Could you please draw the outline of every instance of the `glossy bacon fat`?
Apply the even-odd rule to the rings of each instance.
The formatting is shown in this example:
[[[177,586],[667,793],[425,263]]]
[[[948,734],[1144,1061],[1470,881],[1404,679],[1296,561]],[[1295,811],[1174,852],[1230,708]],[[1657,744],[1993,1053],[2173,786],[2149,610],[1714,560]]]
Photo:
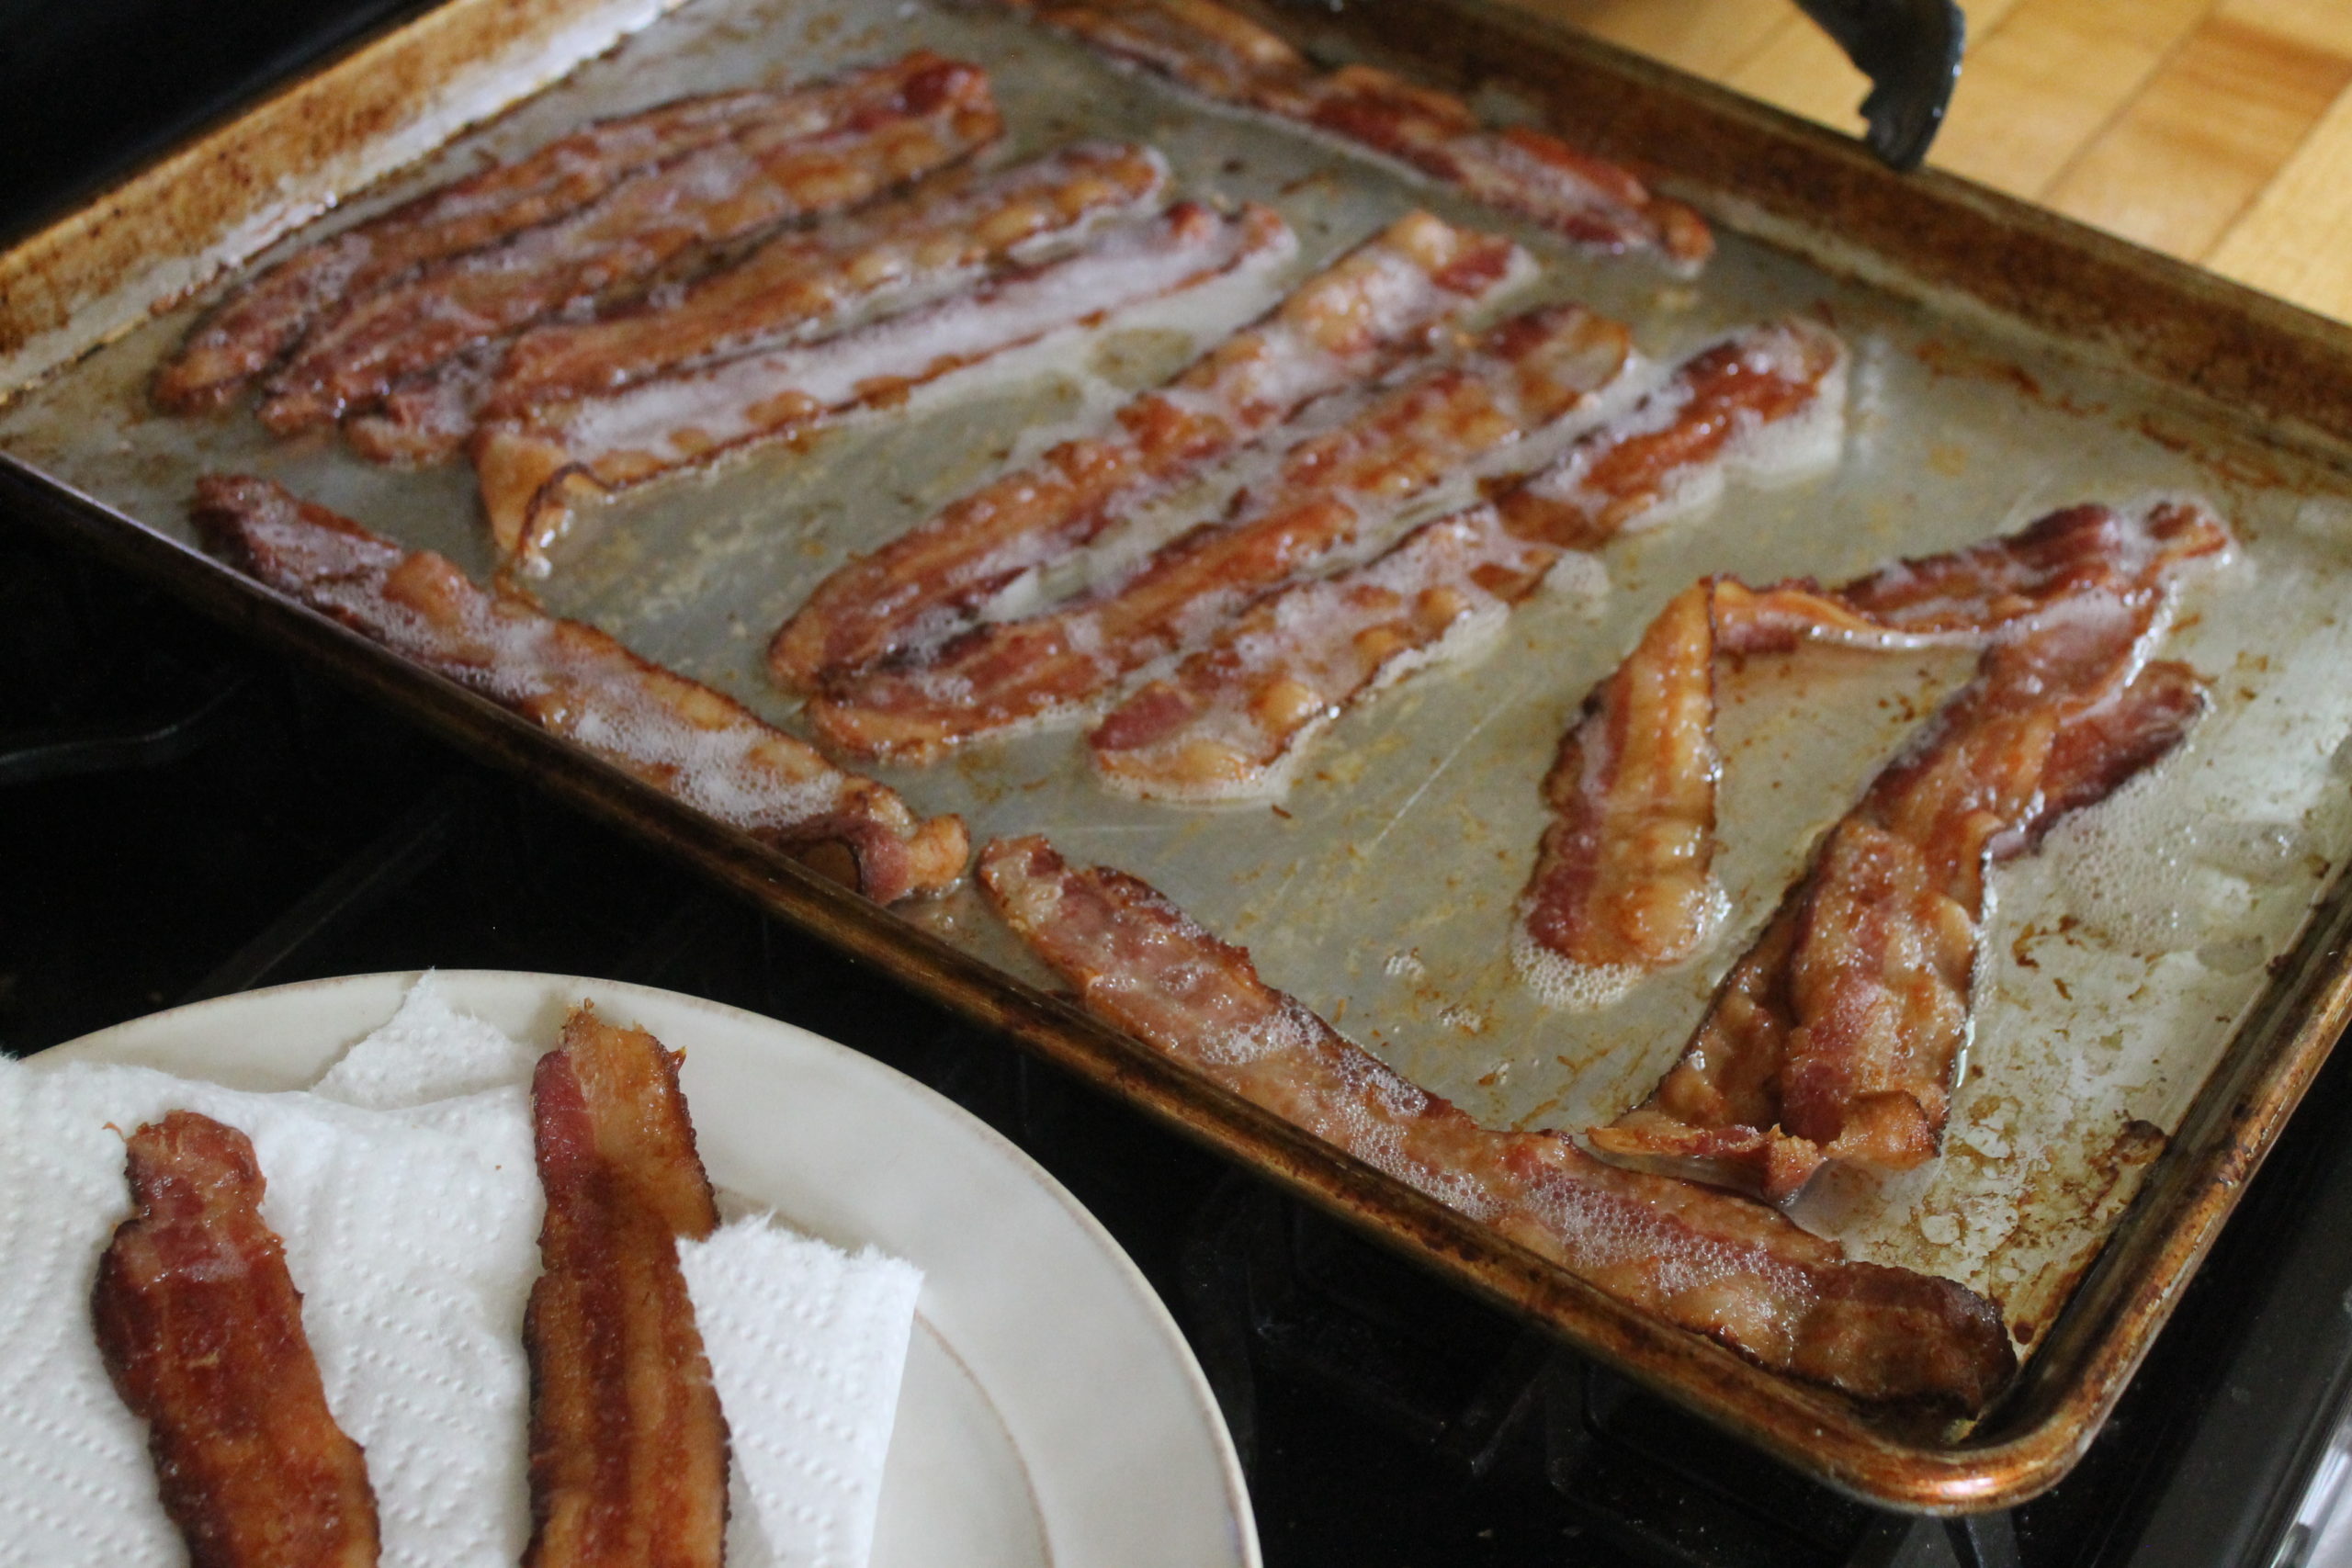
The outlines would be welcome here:
[[[1162,73],[1207,96],[1303,125],[1390,159],[1484,202],[1534,220],[1580,244],[1605,253],[1646,253],[1677,272],[1694,272],[1713,252],[1713,237],[1696,211],[1654,194],[1630,172],[1531,128],[1488,130],[1461,100],[1361,64],[1323,73],[1283,40],[1228,9],[1204,0],[1006,0],[1011,6],[1113,55]]]
[[[970,849],[959,818],[918,819],[893,790],[835,767],[805,742],[768,725],[729,697],[640,660],[591,625],[549,617],[521,600],[485,592],[437,553],[413,553],[258,478],[211,476],[200,481],[194,519],[214,547],[262,581],[711,816],[823,865],[828,851],[846,851],[859,889],[878,902],[946,890],[960,880]]]
[[[852,309],[875,310],[897,299],[971,280],[982,265],[1039,250],[1109,220],[1147,215],[1169,183],[1164,159],[1148,148],[1089,142],[987,175],[945,175],[903,197],[863,209],[811,230],[794,230],[768,242],[741,262],[695,283],[673,301],[651,301],[602,321],[538,326],[518,337],[508,352],[484,412],[492,417],[511,416],[566,397],[606,391],[668,370],[788,337]]]
[[[310,428],[376,402],[404,378],[425,373],[460,352],[606,291],[636,284],[699,247],[724,243],[793,217],[849,208],[994,141],[1002,128],[983,73],[974,67],[921,52],[816,89],[833,108],[812,134],[806,117],[781,116],[625,177],[594,201],[569,215],[435,265],[359,301],[311,333],[291,361],[270,380],[259,417],[279,434]]]
[[[1148,661],[1200,643],[1249,601],[1372,535],[1437,483],[1459,472],[1510,465],[1538,432],[1589,408],[1625,369],[1630,342],[1623,327],[1571,306],[1552,306],[1512,318],[1491,330],[1468,352],[1448,356],[1364,403],[1350,419],[1291,449],[1270,483],[1243,491],[1224,519],[1199,525],[1158,550],[1125,581],[1031,617],[973,628],[931,660],[873,671],[828,689],[808,709],[819,734],[854,754],[929,761],[970,739],[1086,709]]]
[[[1165,163],[1149,149],[1087,143],[982,176],[953,170],[900,198],[877,203],[810,229],[789,229],[736,262],[679,291],[663,291],[595,321],[543,322],[506,343],[458,357],[392,391],[379,409],[345,422],[353,448],[378,461],[435,462],[458,452],[481,419],[514,419],[547,404],[605,392],[729,355],[816,336],[854,313],[872,317],[975,283],[988,266],[1012,258],[1036,259],[1114,219],[1147,217],[1167,185]]]
[[[606,1024],[584,1003],[567,1021],[559,1047],[540,1059],[533,1082],[537,1162],[547,1201],[540,1240],[542,1271],[530,1294],[524,1336],[531,1368],[530,1481],[534,1528],[525,1568],[716,1568],[722,1562],[727,1507],[728,1432],[677,1258],[677,1241],[707,1237],[718,1218],[677,1077],[678,1057],[644,1031]]]
[[[1217,941],[1138,879],[1107,869],[1074,870],[1041,838],[990,843],[978,874],[991,903],[1038,956],[1076,989],[1084,1007],[1216,1083],[1541,1255],[1623,1303],[1724,1343],[1758,1364],[1873,1401],[1908,1402],[1963,1414],[1979,1410],[2014,1372],[2014,1357],[1996,1308],[1952,1281],[1847,1259],[1836,1243],[1810,1235],[1765,1205],[1670,1178],[1603,1166],[1558,1134],[1493,1131],[1396,1075],[1296,1000],[1265,984],[1244,950]]]
[[[736,447],[802,434],[859,410],[893,404],[916,388],[1057,333],[1085,327],[1118,311],[1283,260],[1295,248],[1292,231],[1272,209],[1253,206],[1228,219],[1195,203],[1182,203],[1149,222],[1105,232],[1069,255],[992,276],[968,291],[814,343],[752,352],[481,427],[472,446],[485,510],[502,547],[538,570],[579,497],[639,483],[698,465]]]
[[[238,288],[206,316],[155,378],[154,398],[167,411],[186,412],[223,403],[277,362],[313,324],[427,265],[492,243],[582,208],[629,175],[757,125],[789,124],[811,134],[830,123],[833,94],[823,88],[782,95],[747,92],[685,98],[588,126],[525,157],[435,188],[389,211],[295,253]]]
[[[1826,837],[1806,875],[1725,980],[1681,1059],[1644,1105],[1592,1135],[1595,1147],[1612,1155],[1669,1159],[1779,1201],[1795,1194],[1827,1160],[1847,1160],[1878,1169],[1909,1169],[1934,1155],[1950,1111],[1951,1079],[1967,1036],[1992,864],[2029,851],[2061,816],[2099,801],[2176,747],[2205,705],[2200,682],[2183,664],[2146,661],[2162,626],[2172,564],[2226,547],[2227,532],[2200,507],[2165,502],[2124,534],[2137,542],[2128,565],[2008,623],[1987,649],[1977,679],[1951,700]],[[1886,594],[1894,618],[1931,602],[1913,591],[1926,577],[1962,581],[1956,570],[1882,573],[1858,598]],[[1953,601],[1938,596],[1915,620],[1944,621]],[[1989,551],[1973,565],[1998,565]]]
[[[1808,640],[1879,650],[1984,643],[2080,592],[2151,589],[2185,560],[2221,550],[2227,539],[2213,518],[2194,507],[2162,504],[2132,515],[2093,505],[2061,510],[2017,534],[1943,555],[1889,566],[1832,591],[1801,581],[1755,590],[1724,576],[1703,581],[1675,598],[1622,666],[1595,690],[1564,739],[1544,792],[1554,817],[1523,901],[1523,964],[1558,998],[1591,1006],[1612,999],[1642,976],[1679,962],[1699,950],[1724,905],[1712,874],[1718,759],[1713,742],[1715,656],[1785,652]]]
[[[901,653],[925,653],[970,623],[973,608],[1027,573],[1064,558],[1095,538],[1120,515],[1169,491],[1289,418],[1306,402],[1379,373],[1419,345],[1427,333],[1495,293],[1526,260],[1504,237],[1460,229],[1417,211],[1304,282],[1263,319],[1228,337],[1166,386],[1128,401],[1102,433],[1059,444],[1037,460],[964,497],[916,529],[832,573],[771,642],[769,666],[779,684],[804,693]]]
[[[1592,550],[1624,528],[1645,526],[1706,504],[1731,476],[1770,482],[1834,459],[1843,429],[1844,350],[1830,333],[1792,320],[1747,330],[1691,357],[1633,409],[1581,437],[1557,464],[1499,499],[1420,526],[1369,564],[1288,586],[1259,602],[1170,674],[1147,683],[1122,703],[1089,738],[1092,762],[1101,779],[1121,792],[1170,801],[1228,800],[1281,794],[1312,738],[1351,705],[1414,671],[1483,643],[1571,550]]]
[[[134,1208],[100,1259],[91,1304],[98,1348],[118,1393],[147,1426],[163,1505],[186,1540],[193,1568],[373,1568],[379,1551],[377,1513],[361,1449],[339,1428],[328,1408],[280,1242],[259,1213],[266,1183],[245,1134],[196,1112],[180,1111],[138,1129],[128,1140],[128,1174]]]

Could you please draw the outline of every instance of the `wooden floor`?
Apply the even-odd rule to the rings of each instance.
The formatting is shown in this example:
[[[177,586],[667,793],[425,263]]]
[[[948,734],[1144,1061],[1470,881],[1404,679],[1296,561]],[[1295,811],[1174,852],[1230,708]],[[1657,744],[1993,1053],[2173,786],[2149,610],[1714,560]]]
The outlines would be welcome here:
[[[1962,80],[1928,162],[2342,319],[2352,320],[2352,0],[1963,0],[1970,39]],[[1866,81],[1790,0],[1510,0],[1839,130],[1856,130]]]

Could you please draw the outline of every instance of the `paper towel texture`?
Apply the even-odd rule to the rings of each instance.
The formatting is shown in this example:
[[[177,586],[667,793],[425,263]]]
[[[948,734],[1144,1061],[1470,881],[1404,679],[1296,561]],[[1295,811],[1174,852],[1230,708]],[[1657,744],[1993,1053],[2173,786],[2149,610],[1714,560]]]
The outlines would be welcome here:
[[[87,1303],[96,1260],[130,1205],[119,1134],[176,1108],[196,1110],[248,1134],[267,1181],[263,1214],[282,1239],[331,1411],[366,1452],[382,1522],[385,1564],[513,1564],[528,1536],[523,1455],[513,1428],[527,1391],[519,1337],[525,1294],[535,1269],[538,1194],[519,1089],[440,1105],[431,1122],[355,1110],[305,1094],[238,1093],[137,1067],[74,1064],[50,1070],[8,1062],[0,1071],[0,1561],[25,1568],[180,1563],[185,1551],[158,1503],[142,1427],[118,1400],[96,1349]]]
[[[870,1554],[883,1472],[922,1275],[913,1266],[868,1248],[854,1256],[760,1218],[730,1220],[705,1240],[682,1243],[680,1259],[721,1403],[729,1415],[737,1496],[749,1498],[770,1561],[779,1568],[862,1568]],[[738,1517],[729,1540],[729,1568],[757,1568]],[[757,1422],[737,1421],[737,1410],[760,1411]]]
[[[520,1339],[542,1208],[525,1078],[537,1053],[449,1007],[430,976],[412,989],[395,1018],[354,1048],[308,1092],[250,1094],[128,1066],[0,1062],[0,1566],[179,1565],[186,1552],[158,1503],[142,1427],[116,1397],[92,1338],[87,1300],[97,1258],[130,1206],[120,1134],[173,1109],[194,1109],[247,1133],[267,1181],[263,1215],[282,1238],[332,1413],[367,1452],[388,1568],[512,1568],[527,1542],[527,1371]],[[729,1532],[738,1568],[864,1562],[920,1274],[873,1253],[856,1259],[762,1224],[736,1222],[710,1239],[688,1277],[736,1446],[739,1489],[757,1515]],[[796,1324],[824,1342],[791,1349]]]

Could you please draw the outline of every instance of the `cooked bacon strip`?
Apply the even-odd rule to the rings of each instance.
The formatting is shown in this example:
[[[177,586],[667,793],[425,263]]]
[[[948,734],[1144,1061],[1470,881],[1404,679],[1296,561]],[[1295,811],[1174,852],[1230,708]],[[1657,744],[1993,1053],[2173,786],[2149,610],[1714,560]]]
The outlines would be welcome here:
[[[449,560],[430,551],[413,553],[265,479],[210,475],[199,481],[194,521],[214,544],[250,574],[723,822],[823,864],[841,850],[854,862],[854,885],[877,903],[947,890],[960,880],[970,850],[959,818],[916,818],[895,791],[834,767],[812,748],[718,692],[647,662],[593,626],[550,617],[521,601],[475,588]]]
[[[946,177],[904,198],[880,203],[812,230],[790,230],[673,298],[656,297],[601,321],[541,324],[506,344],[459,356],[392,392],[379,409],[346,422],[346,436],[364,456],[409,463],[438,461],[457,453],[480,419],[514,419],[548,403],[601,393],[732,354],[805,339],[856,312],[870,316],[977,281],[988,265],[1012,257],[1034,256],[1114,219],[1146,214],[1167,185],[1165,162],[1148,149],[1089,143],[978,178]]]
[[[545,324],[521,334],[510,349],[484,415],[505,418],[564,398],[608,391],[662,372],[804,334],[812,324],[973,279],[983,265],[1078,235],[1109,220],[1143,215],[1158,201],[1169,183],[1166,162],[1150,148],[1088,142],[977,177],[953,177],[811,230],[793,231],[770,241],[739,263],[691,287],[674,302],[649,303],[602,321]]]
[[[373,1568],[379,1552],[377,1509],[360,1447],[340,1429],[329,1410],[279,1239],[259,1213],[266,1183],[243,1133],[193,1111],[177,1111],[128,1138],[128,1176],[135,1212],[119,1226],[98,1264],[91,1307],[98,1348],[116,1390],[146,1425],[163,1506],[186,1540],[191,1568],[277,1568],[291,1562],[327,1568]]]
[[[844,103],[825,130],[811,135],[800,123],[752,124],[735,135],[631,175],[575,213],[439,264],[360,302],[310,335],[290,363],[271,379],[259,416],[272,431],[289,434],[374,403],[404,378],[424,372],[476,344],[649,276],[696,247],[718,244],[794,217],[847,208],[971,152],[1002,130],[986,77],[978,68],[920,51],[894,64],[862,72],[837,84]]]
[[[343,428],[345,440],[358,455],[379,464],[421,467],[444,462],[460,452],[478,424],[481,407],[493,387],[510,345],[504,339],[492,339],[463,351],[423,375],[402,382],[373,407],[345,419]]]
[[[1645,631],[1641,645],[1588,701],[1582,721],[1570,728],[1543,790],[1556,819],[1544,835],[1526,906],[1525,928],[1533,940],[1590,972],[1644,972],[1685,956],[1720,917],[1724,900],[1712,874],[1716,778],[1721,767],[1713,736],[1712,585],[1704,581],[1676,596]]]
[[[525,1568],[719,1568],[727,1517],[729,1435],[676,1253],[679,1239],[704,1239],[718,1224],[715,1204],[677,1080],[678,1057],[644,1031],[606,1024],[583,1002],[567,1020],[559,1047],[540,1059],[533,1079],[537,1165],[548,1201],[540,1236],[541,1274],[531,1292],[523,1331],[532,1375],[530,1484],[534,1528]]]
[[[1834,1386],[1862,1400],[1917,1403],[1968,1414],[1982,1408],[2013,1374],[2015,1359],[1996,1306],[1951,1281],[1847,1259],[1836,1243],[1808,1234],[1766,1206],[1681,1180],[1601,1165],[1557,1133],[1487,1130],[1353,1045],[1296,999],[1264,984],[1244,949],[1219,942],[1139,880],[1110,869],[1072,870],[1042,838],[993,841],[981,855],[979,878],[993,907],[1091,1010],[1218,1085],[1503,1235],[1624,1303],[1720,1341],[1764,1367]]]
[[[769,669],[780,684],[804,693],[924,642],[933,645],[967,622],[974,608],[1023,575],[1079,550],[1118,517],[1159,496],[1287,419],[1313,399],[1380,373],[1434,328],[1495,292],[1526,259],[1510,242],[1416,211],[1302,284],[1265,318],[1227,338],[1162,389],[1136,397],[1114,413],[1110,430],[1059,444],[1033,463],[966,496],[921,526],[832,573],[774,637]]]
[[[1788,1199],[1831,1158],[1887,1169],[1909,1169],[1933,1156],[1949,1112],[1951,1078],[1966,1039],[1991,865],[2029,851],[2061,816],[2097,802],[2176,746],[2204,706],[2195,673],[2176,663],[2143,664],[2167,593],[2160,583],[2079,591],[2018,626],[1986,652],[1981,675],[1928,724],[1922,740],[1880,774],[1857,807],[1831,829],[1806,876],[1724,983],[1682,1057],[1645,1104],[1591,1136],[1604,1153],[1697,1161],[1708,1175]]]
[[[568,525],[571,506],[582,495],[639,484],[750,444],[803,434],[859,410],[894,402],[916,387],[1049,335],[1245,269],[1272,265],[1291,253],[1295,238],[1275,212],[1254,205],[1228,220],[1196,203],[1182,203],[1148,224],[1110,231],[1067,257],[996,275],[972,290],[815,343],[752,353],[543,411],[522,421],[484,424],[476,436],[473,455],[486,510],[500,545],[529,570],[545,570],[545,551]]]
[[[820,735],[856,755],[931,761],[956,744],[1081,708],[1147,662],[1201,641],[1242,604],[1356,541],[1445,478],[1468,468],[1506,463],[1528,436],[1593,404],[1624,370],[1631,349],[1625,328],[1573,306],[1553,306],[1514,317],[1488,332],[1471,354],[1444,362],[1370,401],[1351,420],[1295,447],[1270,485],[1243,493],[1226,519],[1199,525],[1161,547],[1124,583],[1030,618],[973,628],[927,661],[854,675],[829,689],[808,710]]]
[[[2127,513],[2091,502],[2054,511],[2017,532],[1950,552],[1894,563],[1826,592],[1806,579],[1754,591],[1729,579],[1717,579],[1716,617],[1724,652],[1787,651],[1807,638],[1862,647],[1918,648],[1935,641],[1972,641],[2083,591],[2155,583],[2189,561],[2224,552],[2231,543],[2226,527],[2203,506],[2188,502],[2160,501]]]
[[[1368,565],[1285,587],[1265,597],[1168,675],[1141,685],[1089,733],[1088,746],[1098,778],[1121,792],[1168,802],[1206,802],[1283,795],[1312,739],[1351,704],[1468,644],[1498,626],[1510,606],[1488,584],[1542,579],[1561,552],[1510,536],[1492,506],[1480,505],[1426,523]]]
[[[1769,480],[1832,457],[1842,431],[1845,351],[1826,330],[1795,320],[1748,330],[1694,355],[1638,406],[1584,436],[1546,473],[1503,495],[1498,507],[1479,506],[1421,526],[1369,565],[1286,587],[1252,608],[1170,675],[1141,686],[1089,737],[1093,764],[1104,782],[1125,792],[1162,800],[1219,800],[1280,794],[1311,739],[1350,705],[1417,670],[1471,646],[1537,589],[1566,552],[1596,548],[1617,533],[1706,502],[1731,474]]]
[[[1391,159],[1475,198],[1537,221],[1578,244],[1606,253],[1648,253],[1677,272],[1695,272],[1713,252],[1713,235],[1695,210],[1654,194],[1629,171],[1530,128],[1487,130],[1463,101],[1360,64],[1324,73],[1283,40],[1235,13],[1204,0],[1007,0],[1015,8],[1114,56],[1148,67],[1212,98],[1303,124]]]
[[[597,122],[520,159],[436,187],[378,217],[305,247],[239,288],[207,314],[154,378],[153,394],[159,406],[180,413],[220,405],[272,366],[317,321],[427,265],[485,246],[580,209],[633,173],[758,125],[797,125],[802,135],[815,133],[839,114],[841,91],[832,84],[786,93],[742,92],[682,98],[634,114]]]
[[[1554,991],[1589,1006],[1612,999],[1638,978],[1697,952],[1724,906],[1712,874],[1716,773],[1713,671],[1715,655],[1788,651],[1804,639],[1886,650],[1945,644],[1978,645],[2083,592],[2153,586],[2185,559],[2222,549],[2228,537],[2217,521],[2196,507],[2163,502],[2138,515],[2087,505],[2057,512],[2015,535],[1926,559],[1897,563],[1830,592],[1804,581],[1754,590],[1724,576],[1703,581],[1675,599],[1622,667],[1596,689],[1564,740],[1544,793],[1556,818],[1545,834],[1522,906],[1524,937],[1565,965],[1522,949],[1521,961]]]

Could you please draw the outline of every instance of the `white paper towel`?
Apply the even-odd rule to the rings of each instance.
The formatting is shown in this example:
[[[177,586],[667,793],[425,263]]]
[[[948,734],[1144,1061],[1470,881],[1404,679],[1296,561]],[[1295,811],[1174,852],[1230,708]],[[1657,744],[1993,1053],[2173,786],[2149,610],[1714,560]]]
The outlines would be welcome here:
[[[96,1259],[129,1207],[119,1135],[174,1109],[194,1109],[247,1133],[268,1182],[263,1214],[283,1239],[331,1410],[366,1453],[381,1517],[386,1568],[512,1568],[527,1540],[527,1373],[520,1338],[541,1213],[525,1079],[535,1053],[451,1009],[428,976],[384,1028],[351,1050],[310,1093],[249,1094],[130,1066],[0,1063],[0,1563],[9,1568],[182,1564],[186,1553],[157,1502],[143,1428],[115,1395],[94,1346],[87,1301]],[[856,1260],[766,1226],[737,1221],[706,1245],[695,1302],[730,1348],[713,1357],[715,1380],[737,1444],[739,1488],[755,1506],[729,1533],[737,1568],[863,1562],[920,1275],[878,1256]],[[789,1322],[806,1322],[856,1359],[831,1376],[783,1371],[763,1359]],[[838,1469],[829,1488],[772,1479],[779,1469],[808,1478]]]
[[[867,1247],[855,1257],[760,1218],[730,1220],[706,1240],[681,1245],[681,1263],[730,1432],[736,1498],[749,1501],[767,1562],[778,1568],[863,1568],[870,1554],[882,1477],[922,1275],[919,1269]],[[758,1568],[743,1510],[739,1501],[729,1543],[729,1568]],[[757,1409],[758,1422],[738,1420],[737,1412]]]

